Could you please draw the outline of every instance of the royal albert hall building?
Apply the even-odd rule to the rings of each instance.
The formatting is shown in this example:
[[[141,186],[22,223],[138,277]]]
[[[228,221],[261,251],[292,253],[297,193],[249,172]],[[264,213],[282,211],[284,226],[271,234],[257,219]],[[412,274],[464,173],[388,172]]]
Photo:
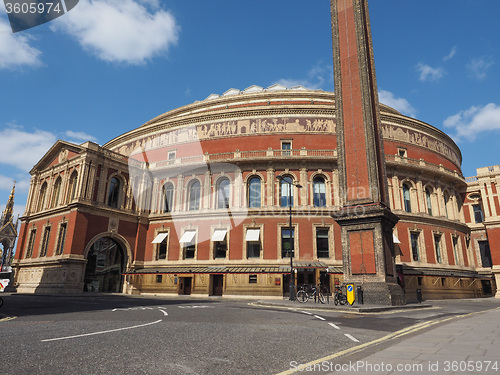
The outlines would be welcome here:
[[[343,278],[340,227],[335,220],[339,199],[334,92],[274,85],[267,88],[252,86],[243,91],[232,89],[221,95],[210,95],[207,99],[169,111],[101,146],[91,142],[79,145],[58,141],[33,168],[29,196],[21,227],[14,264],[17,292],[119,292],[135,294],[176,294],[275,297],[286,296],[289,292],[291,260],[297,284],[319,284],[330,289]],[[399,281],[409,300],[415,300],[420,290],[424,299],[494,295],[496,291],[490,249],[485,249],[488,240],[483,209],[488,190],[481,191],[477,178],[469,189],[461,170],[461,152],[449,136],[433,126],[406,116],[382,103],[380,110],[391,209],[400,219],[394,230]],[[495,176],[493,186],[499,185]]]

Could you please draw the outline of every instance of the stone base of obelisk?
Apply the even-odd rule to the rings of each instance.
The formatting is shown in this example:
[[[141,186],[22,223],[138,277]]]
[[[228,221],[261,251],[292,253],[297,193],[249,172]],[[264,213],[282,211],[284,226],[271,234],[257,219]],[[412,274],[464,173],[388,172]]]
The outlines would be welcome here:
[[[402,289],[397,283],[379,282],[354,283],[355,287],[361,286],[363,297],[363,304],[368,305],[397,306],[406,305],[406,299]]]
[[[397,275],[394,256],[394,248],[392,230],[398,219],[388,208],[380,204],[370,204],[344,208],[332,215],[341,227],[343,257],[344,283],[352,283],[356,287],[361,286],[363,291],[363,300],[365,304],[390,306],[405,305],[406,301],[403,290],[397,283]]]

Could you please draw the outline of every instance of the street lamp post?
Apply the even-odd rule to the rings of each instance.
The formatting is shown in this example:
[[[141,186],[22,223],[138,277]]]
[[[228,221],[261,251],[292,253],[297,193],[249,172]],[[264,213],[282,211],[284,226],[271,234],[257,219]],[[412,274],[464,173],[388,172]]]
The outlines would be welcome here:
[[[293,260],[292,243],[293,245],[292,234],[292,190],[291,192],[292,186],[296,186],[298,189],[303,187],[299,184],[293,184],[292,181],[280,176],[277,177],[281,183],[286,182],[288,185],[288,191],[287,198],[289,210],[289,243],[290,265],[290,286],[289,284],[290,293],[289,300],[295,300],[295,292],[294,290],[295,286],[294,279]]]

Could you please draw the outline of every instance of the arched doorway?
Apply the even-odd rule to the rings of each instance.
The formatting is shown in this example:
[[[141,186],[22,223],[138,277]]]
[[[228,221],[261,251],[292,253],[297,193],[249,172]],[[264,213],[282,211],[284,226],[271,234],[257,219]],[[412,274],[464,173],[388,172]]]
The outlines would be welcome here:
[[[92,244],[88,252],[84,283],[84,291],[92,292],[115,293],[121,293],[123,283],[122,274],[125,263],[124,253],[122,248],[114,239],[107,237],[102,237]]]

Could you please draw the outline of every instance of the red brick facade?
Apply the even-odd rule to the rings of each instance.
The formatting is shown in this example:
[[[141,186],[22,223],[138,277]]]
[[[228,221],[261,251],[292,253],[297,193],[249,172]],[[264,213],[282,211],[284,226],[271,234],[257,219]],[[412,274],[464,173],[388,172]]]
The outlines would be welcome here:
[[[86,290],[112,291],[115,286],[110,284],[120,273],[119,289],[127,293],[190,293],[204,295],[218,293],[216,275],[223,275],[223,295],[279,296],[287,292],[289,223],[288,190],[276,177],[287,176],[303,187],[293,187],[292,225],[297,282],[321,282],[330,288],[337,279],[342,279],[342,254],[340,228],[333,218],[340,203],[333,93],[275,86],[265,90],[253,87],[244,92],[212,98],[170,111],[100,147],[90,142],[80,145],[58,141],[33,169],[26,211],[22,219],[15,261],[15,284],[20,292],[80,292]],[[470,236],[465,194],[467,186],[460,171],[461,153],[450,138],[434,127],[402,115],[387,106],[380,106],[391,208],[400,219],[394,232],[399,240],[398,269],[405,274],[407,298],[412,299],[418,286],[431,298],[477,295],[483,280],[491,283],[491,270],[480,266],[478,251]],[[410,237],[413,232],[420,233],[420,260],[413,260]],[[174,187],[169,210],[165,209],[164,186]],[[441,236],[441,262],[437,262],[434,235]],[[120,249],[116,259],[105,259],[109,246]],[[405,211],[404,184],[409,186],[410,212]],[[229,196],[221,195],[221,181],[229,180]],[[194,232],[193,249],[188,242],[179,242],[190,231]],[[439,276],[447,278],[448,287],[437,286],[434,279]],[[430,189],[432,212],[428,212],[425,188]],[[200,190],[198,200],[190,196],[197,182]],[[169,233],[161,243],[152,243],[160,233]],[[370,271],[373,264],[363,260],[361,270]],[[212,241],[216,232],[225,233],[222,241]],[[492,227],[487,237],[498,238],[498,230]],[[492,250],[492,260],[499,265],[499,252]],[[498,208],[498,194],[491,191],[497,200],[489,204]],[[258,193],[250,193],[250,186],[259,187]],[[425,278],[423,285],[416,285],[419,277]],[[113,278],[102,278],[102,274],[113,274]],[[455,285],[460,278],[469,282]],[[256,233],[257,240],[247,240]],[[139,164],[130,159],[147,161]]]

